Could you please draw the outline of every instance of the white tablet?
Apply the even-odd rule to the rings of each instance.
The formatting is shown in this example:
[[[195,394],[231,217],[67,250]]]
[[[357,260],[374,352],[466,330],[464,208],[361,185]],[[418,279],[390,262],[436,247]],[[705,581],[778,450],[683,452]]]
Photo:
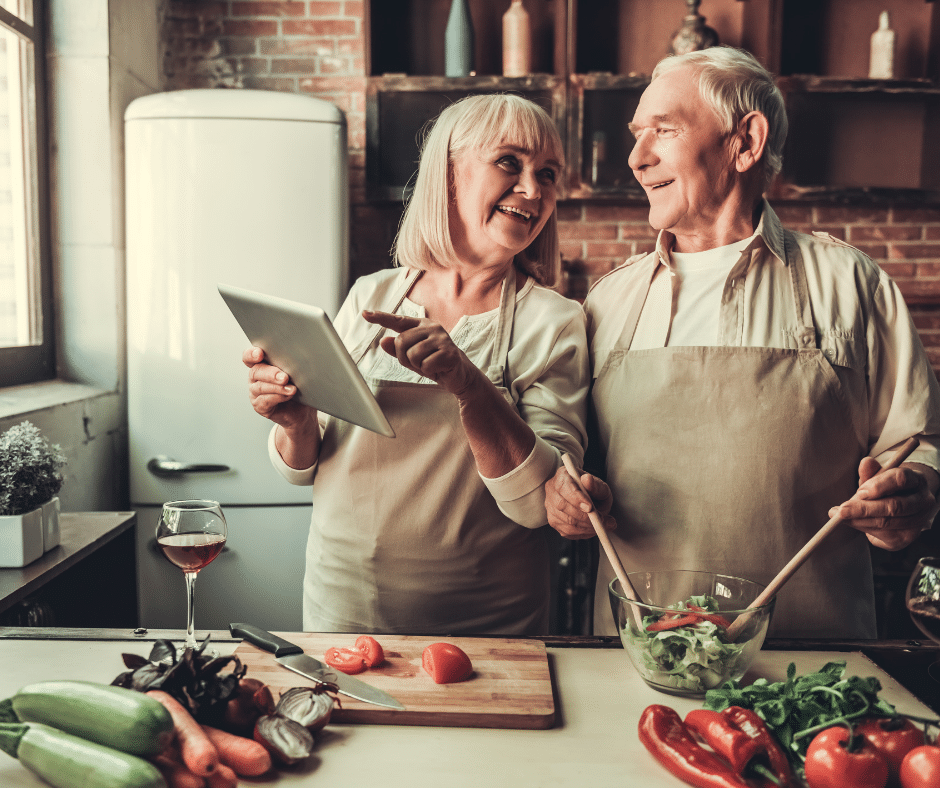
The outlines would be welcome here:
[[[396,435],[325,312],[321,308],[219,283],[218,290],[252,345],[261,347],[271,363],[289,374],[298,391],[296,395],[299,401],[335,417],[389,437]]]

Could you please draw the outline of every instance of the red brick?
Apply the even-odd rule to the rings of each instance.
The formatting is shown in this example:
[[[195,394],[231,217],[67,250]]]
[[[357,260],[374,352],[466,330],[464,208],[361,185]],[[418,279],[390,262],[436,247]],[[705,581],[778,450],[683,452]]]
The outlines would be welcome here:
[[[578,222],[573,223],[565,222],[559,222],[559,237],[565,240],[614,240],[618,238],[617,226],[613,224],[593,224]]]
[[[880,260],[888,258],[888,248],[884,245],[859,243],[852,246],[854,246],[868,256],[875,260]]]
[[[590,258],[601,258],[624,259],[633,253],[633,245],[629,243],[619,243],[587,242],[587,256]]]
[[[245,88],[287,92],[296,92],[296,82],[293,78],[262,76],[250,76],[245,79]]]
[[[921,313],[912,307],[911,313],[914,324],[918,331],[924,334],[937,331],[940,336],[940,315],[935,312]]]
[[[259,42],[254,39],[248,38],[233,38],[227,40],[225,46],[226,55],[233,56],[255,55],[256,51],[256,46]]]
[[[363,35],[358,35],[350,37],[346,36],[336,39],[336,46],[337,54],[343,55],[362,56],[364,52],[365,45]]]
[[[911,297],[915,299],[928,299],[940,301],[940,281],[936,280],[898,280],[897,283],[900,290],[905,297]]]
[[[632,254],[647,254],[655,251],[655,242],[651,242],[646,243],[642,242],[635,242],[633,245],[633,249]]]
[[[335,54],[336,44],[336,38],[321,38],[317,39],[305,38],[293,38],[277,37],[263,39],[258,42],[259,52],[266,55],[296,55],[329,56]]]
[[[292,16],[303,16],[306,11],[306,2],[294,2],[286,0],[268,1],[248,0],[250,1],[236,0],[231,3],[231,11],[230,16],[235,17]]]
[[[648,224],[649,210],[649,205],[617,205],[595,204],[587,203],[584,207],[585,220],[590,222],[599,221],[635,222]]]
[[[561,241],[560,246],[560,252],[562,257],[566,259],[573,259],[580,258],[583,252],[582,244],[578,243]]]
[[[838,239],[846,240],[846,228],[841,226],[810,224],[806,225],[792,225],[784,223],[785,226],[792,230],[806,234],[811,235],[815,232],[823,232],[829,234]]]
[[[340,19],[335,20],[325,19],[313,19],[311,20],[285,20],[281,23],[284,35],[341,36],[352,36],[358,33],[356,20]]]
[[[924,207],[920,208],[904,207],[894,207],[891,214],[893,223],[915,223],[919,224],[930,223],[940,223],[940,207]]]
[[[350,74],[354,73],[350,60],[346,58],[325,57],[319,59],[319,70],[321,74],[327,75]]]
[[[911,263],[880,262],[879,265],[887,274],[893,278],[905,277],[910,278],[915,277],[915,265]]]
[[[796,225],[803,224],[807,225],[812,223],[812,210],[811,206],[790,204],[779,204],[771,202],[774,212],[777,214],[784,226],[789,227]]]
[[[619,225],[619,237],[624,240],[637,239],[654,239],[658,237],[658,232],[649,225],[632,224],[623,224]]]
[[[929,361],[936,373],[940,367],[940,349],[925,348],[926,354]]]
[[[851,241],[901,241],[922,240],[922,228],[918,225],[853,225],[849,227]]]
[[[888,219],[888,208],[861,206],[844,206],[816,205],[814,209],[814,223],[847,223],[868,222],[885,223]]]
[[[272,58],[270,70],[272,74],[315,74],[317,71],[318,60],[314,58]]]
[[[332,16],[355,16],[355,14],[345,13],[341,2],[336,1],[328,2],[317,0],[311,0],[309,3],[309,16],[314,18]],[[363,17],[360,11],[359,18]]]
[[[925,238],[928,240],[940,240],[940,227],[936,226],[925,226]]]
[[[582,204],[579,202],[559,202],[557,205],[557,212],[559,221],[583,221],[583,215]]]
[[[940,262],[936,263],[920,263],[916,264],[916,276],[921,279],[935,278],[940,277]]]
[[[223,35],[228,36],[272,36],[278,34],[278,22],[265,20],[225,20],[223,24]]]
[[[365,93],[366,83],[365,78],[360,76],[347,76],[343,77],[315,77],[301,79],[300,88],[305,92],[334,93],[359,92]]]
[[[940,244],[891,244],[889,248],[889,257],[893,259],[940,259]]]
[[[623,261],[595,260],[585,260],[585,268],[589,275],[593,279],[598,278],[607,273]]]
[[[364,19],[364,3],[360,0],[345,0],[343,7],[344,15],[348,17],[354,17],[360,19]],[[312,1],[311,6],[315,4]]]
[[[239,61],[242,73],[246,76],[267,76],[271,75],[271,71],[269,61],[264,58],[255,58],[241,58]]]

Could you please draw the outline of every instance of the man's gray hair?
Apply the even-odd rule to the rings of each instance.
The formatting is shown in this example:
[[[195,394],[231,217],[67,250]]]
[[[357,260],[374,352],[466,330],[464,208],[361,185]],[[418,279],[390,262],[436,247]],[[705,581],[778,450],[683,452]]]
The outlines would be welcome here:
[[[652,79],[677,68],[688,66],[697,69],[699,91],[705,101],[715,112],[726,132],[732,131],[739,120],[752,111],[760,112],[768,119],[769,130],[764,159],[765,188],[781,169],[784,145],[788,129],[788,121],[783,97],[771,74],[748,52],[727,46],[717,46],[703,50],[667,57],[659,62],[652,73]]]

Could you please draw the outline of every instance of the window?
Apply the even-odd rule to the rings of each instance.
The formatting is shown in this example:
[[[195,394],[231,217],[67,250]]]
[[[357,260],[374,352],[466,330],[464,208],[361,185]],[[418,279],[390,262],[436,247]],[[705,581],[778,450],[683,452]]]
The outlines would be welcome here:
[[[54,377],[51,282],[47,218],[48,194],[45,161],[45,123],[44,54],[41,12],[43,3],[32,0],[0,0],[0,386],[29,383]]]

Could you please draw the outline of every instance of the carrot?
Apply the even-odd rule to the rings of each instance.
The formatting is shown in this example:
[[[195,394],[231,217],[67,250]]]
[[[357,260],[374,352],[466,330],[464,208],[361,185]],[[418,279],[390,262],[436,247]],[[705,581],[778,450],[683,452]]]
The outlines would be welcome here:
[[[220,764],[218,751],[192,716],[175,698],[160,690],[150,690],[146,694],[158,700],[170,713],[173,720],[176,736],[183,762],[192,773],[204,777],[211,775]]]
[[[224,764],[220,764],[206,779],[209,788],[236,788],[238,781],[236,774],[233,770]]]
[[[232,768],[240,776],[259,776],[270,770],[272,766],[270,754],[262,745],[252,739],[248,739],[214,727],[203,725],[202,728],[218,752],[222,763]]]
[[[166,753],[155,757],[153,761],[163,775],[169,788],[205,788],[205,780],[201,777],[192,773],[187,767]]]

